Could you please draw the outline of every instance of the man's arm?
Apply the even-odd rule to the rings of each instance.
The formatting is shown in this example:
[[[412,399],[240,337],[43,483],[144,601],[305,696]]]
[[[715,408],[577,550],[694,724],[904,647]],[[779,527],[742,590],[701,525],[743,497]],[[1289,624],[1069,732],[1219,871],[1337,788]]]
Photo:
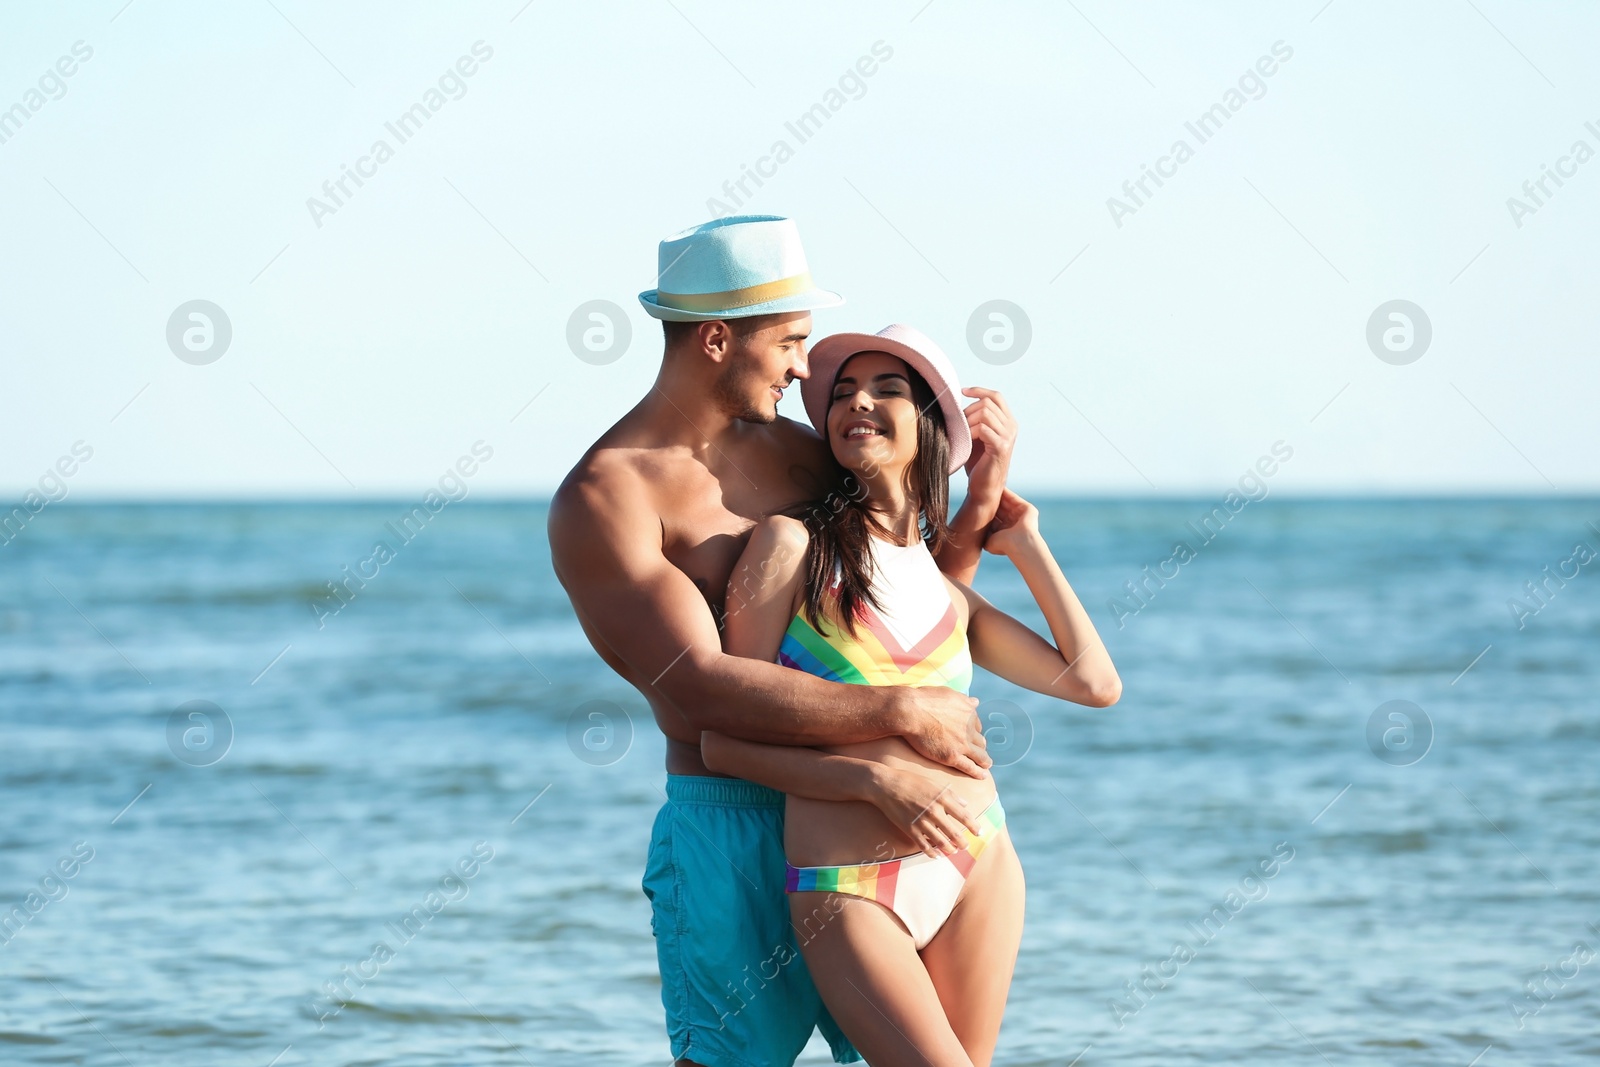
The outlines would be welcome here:
[[[754,743],[708,731],[702,735],[701,750],[708,769],[762,784],[787,794],[825,801],[857,801],[870,803],[930,855],[952,852],[966,845],[966,834],[979,835],[981,828],[958,794],[949,791],[948,781],[935,781],[920,773],[871,761],[819,751],[815,748]]]
[[[962,505],[949,522],[950,537],[935,557],[942,572],[957,581],[970,586],[977,572],[989,526],[995,518],[1006,483],[1017,434],[1016,422],[999,391],[969,386],[961,391],[966,395],[977,397],[965,410],[973,441],[973,449],[966,466],[968,476],[967,493]]]
[[[667,731],[681,740],[696,745],[704,729],[761,742],[798,745],[843,744],[899,734],[929,758],[980,778],[989,762],[974,712],[976,700],[952,690],[843,685],[771,663],[725,655],[714,619],[698,589],[662,552],[660,518],[649,504],[649,491],[631,471],[615,470],[566,482],[551,503],[549,534],[554,570],[574,605],[609,648],[677,710],[682,728]]]

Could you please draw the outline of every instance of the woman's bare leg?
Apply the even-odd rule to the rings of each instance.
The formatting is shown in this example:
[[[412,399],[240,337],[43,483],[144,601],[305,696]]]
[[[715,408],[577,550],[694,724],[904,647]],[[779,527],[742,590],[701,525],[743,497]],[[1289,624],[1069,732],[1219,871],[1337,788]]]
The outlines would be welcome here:
[[[1007,832],[1002,831],[980,856],[949,919],[921,953],[923,965],[936,990],[949,1023],[975,1067],[989,1067],[997,1041],[1023,926],[1025,895],[1023,872]]]
[[[803,955],[820,994],[834,1018],[868,1062],[875,1067],[971,1067],[972,1063],[950,1024],[938,994],[902,923],[887,909],[873,901],[834,893],[803,892],[789,894],[791,912]]]

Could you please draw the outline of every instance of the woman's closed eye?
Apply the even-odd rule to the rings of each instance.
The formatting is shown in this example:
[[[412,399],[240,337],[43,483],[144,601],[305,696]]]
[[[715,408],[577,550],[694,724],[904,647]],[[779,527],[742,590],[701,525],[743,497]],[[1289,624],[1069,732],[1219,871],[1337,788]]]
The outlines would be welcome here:
[[[881,398],[898,397],[904,395],[904,391],[898,386],[892,384],[874,389],[874,396]],[[832,402],[837,402],[848,398],[854,394],[854,390],[845,390],[837,393],[832,397]]]

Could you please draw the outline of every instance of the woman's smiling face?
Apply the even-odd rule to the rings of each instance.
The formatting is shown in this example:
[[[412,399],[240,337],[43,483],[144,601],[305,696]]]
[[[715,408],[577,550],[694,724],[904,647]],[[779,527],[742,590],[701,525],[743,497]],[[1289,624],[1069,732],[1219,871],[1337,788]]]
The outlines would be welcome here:
[[[883,352],[869,351],[854,355],[842,365],[832,387],[827,423],[830,448],[841,466],[871,478],[881,471],[897,476],[914,460],[917,449],[919,413],[911,393],[910,371],[903,360]]]

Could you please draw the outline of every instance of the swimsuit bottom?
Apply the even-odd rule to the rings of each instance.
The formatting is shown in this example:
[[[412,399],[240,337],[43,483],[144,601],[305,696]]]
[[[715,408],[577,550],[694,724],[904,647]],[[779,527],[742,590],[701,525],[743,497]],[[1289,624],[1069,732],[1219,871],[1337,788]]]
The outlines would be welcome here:
[[[885,906],[903,921],[919,951],[929,943],[950,916],[977,858],[1004,826],[1005,814],[997,796],[977,818],[981,831],[975,836],[968,833],[966,847],[951,854],[930,856],[922,852],[881,862],[839,866],[787,867],[786,892],[832,892],[869,899]]]

